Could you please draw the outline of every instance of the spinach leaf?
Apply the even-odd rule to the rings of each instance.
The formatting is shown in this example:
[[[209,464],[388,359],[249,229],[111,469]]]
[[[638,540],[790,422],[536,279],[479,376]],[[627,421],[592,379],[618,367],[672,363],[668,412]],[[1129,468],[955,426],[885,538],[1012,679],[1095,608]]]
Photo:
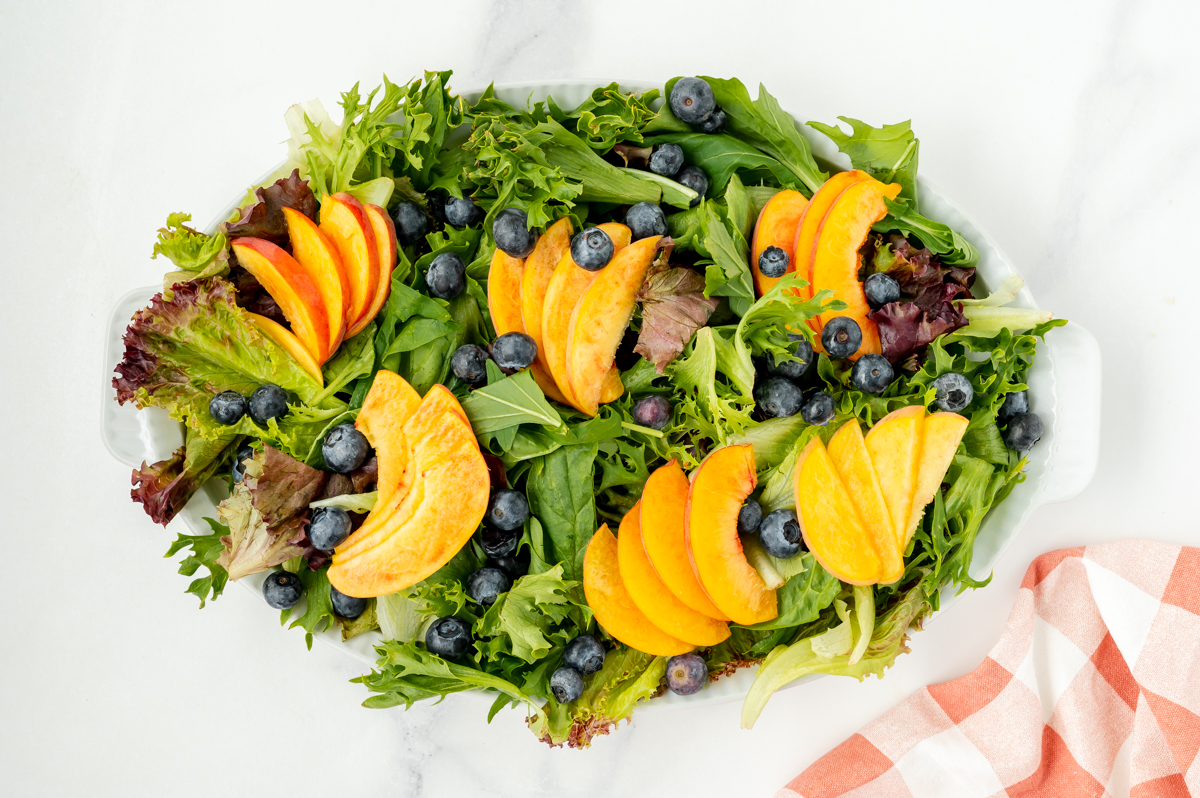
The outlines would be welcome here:
[[[526,422],[554,428],[563,426],[563,420],[548,402],[528,370],[522,370],[516,374],[500,379],[474,391],[461,403],[477,435],[491,434]]]
[[[647,144],[655,145],[673,142],[683,148],[687,162],[702,164],[709,181],[708,197],[721,195],[733,175],[740,175],[748,181],[770,180],[788,188],[798,189],[804,184],[791,171],[776,159],[735,137],[727,134],[712,135],[693,132],[658,135],[648,140]]]
[[[701,235],[696,244],[696,249],[709,260],[705,265],[705,296],[728,296],[731,309],[738,315],[744,314],[754,302],[755,293],[752,276],[748,264],[749,247],[740,233],[727,218],[722,206],[706,201],[706,212],[700,216]]]
[[[532,513],[539,520],[548,539],[548,562],[562,562],[564,578],[574,581],[581,580],[584,554],[596,527],[596,519],[593,472],[599,445],[590,443],[562,447],[531,463],[527,478],[527,491]]]

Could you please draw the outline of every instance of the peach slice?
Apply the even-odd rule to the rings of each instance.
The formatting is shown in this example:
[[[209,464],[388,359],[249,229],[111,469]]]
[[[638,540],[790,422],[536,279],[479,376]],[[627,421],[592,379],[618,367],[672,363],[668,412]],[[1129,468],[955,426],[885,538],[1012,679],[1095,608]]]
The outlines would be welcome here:
[[[329,346],[329,322],[323,298],[317,285],[307,272],[290,254],[271,242],[251,237],[235,239],[232,245],[239,264],[254,276],[268,293],[273,297],[291,326],[294,333],[316,361],[321,362]]]
[[[775,591],[768,588],[744,555],[737,529],[737,518],[743,503],[757,485],[753,447],[749,445],[732,445],[716,450],[701,465],[693,477],[687,500],[685,539],[693,568],[704,590],[720,610],[736,623],[746,625],[767,621],[777,617],[777,599]]]
[[[323,362],[337,349],[346,334],[345,308],[348,297],[348,287],[341,259],[336,248],[308,216],[290,207],[283,207],[283,212],[286,220],[293,257],[308,274],[318,288],[323,300],[329,321],[329,349],[318,357]]]
[[[346,314],[348,328],[354,328],[367,311],[375,295],[378,281],[378,246],[375,240],[374,230],[361,203],[354,196],[344,193],[337,193],[325,197],[320,206],[320,228],[337,247],[345,270],[350,291],[350,300]]]
[[[796,237],[793,249],[795,256],[793,263],[795,269],[801,272],[810,285],[801,289],[803,298],[807,299],[815,295],[811,286],[811,267],[813,252],[822,221],[840,194],[851,185],[869,179],[869,175],[863,171],[854,170],[833,174],[815,193],[803,211],[795,232]]]
[[[708,617],[691,609],[677,599],[658,576],[645,551],[640,521],[640,501],[622,518],[618,538],[618,560],[622,581],[634,603],[653,624],[674,637],[696,646],[710,646],[718,644],[730,636],[727,624]]]
[[[586,600],[592,610],[599,625],[614,638],[636,650],[656,656],[671,656],[691,651],[693,646],[668,634],[656,626],[639,610],[626,589],[620,572],[617,541],[605,523],[593,535],[585,553],[583,573],[583,583]]]
[[[493,256],[489,271],[487,290],[488,298],[488,307],[497,336],[512,332],[525,332],[521,311],[521,301],[522,279],[525,268],[525,260],[512,257],[501,250],[497,248]]]
[[[614,368],[615,356],[636,306],[636,296],[656,255],[656,245],[662,236],[650,236],[629,245],[613,256],[612,261],[601,271],[575,306],[568,330],[568,345],[566,366],[571,392],[577,400],[577,408],[592,417],[597,414],[606,375]]]
[[[862,331],[862,344],[852,359],[867,353],[882,353],[877,325],[867,317],[871,310],[858,277],[862,260],[859,252],[873,224],[888,214],[883,198],[894,199],[900,191],[899,184],[883,184],[873,178],[851,184],[838,196],[821,223],[813,251],[810,274],[813,292],[828,289],[832,291],[832,298],[846,303],[846,309],[821,313],[820,320],[822,325],[838,315],[855,319]]]
[[[291,331],[269,318],[253,313],[247,313],[251,320],[265,335],[277,344],[296,360],[302,369],[323,387],[323,376],[320,366],[309,351]]]
[[[376,451],[378,466],[377,489],[377,504],[386,505],[394,493],[407,491],[412,482],[411,460],[412,452],[402,428],[421,404],[421,397],[406,380],[391,371],[381,370],[376,374],[355,422],[355,427],[364,434]]]
[[[855,585],[876,584],[881,576],[881,564],[870,534],[863,525],[853,500],[819,437],[814,437],[797,458],[794,476],[794,487],[798,519],[808,549],[827,571],[843,581]]]
[[[758,265],[759,258],[769,246],[780,247],[788,256],[788,272],[796,272],[795,243],[800,219],[809,202],[799,191],[785,189],[774,195],[763,207],[757,219],[751,242],[751,264],[755,286],[759,296],[766,294],[780,278],[765,277],[759,270]]]
[[[967,418],[953,413],[940,412],[925,416],[917,481],[906,531],[903,538],[898,541],[903,552],[920,522],[926,506],[933,500],[953,459],[969,422]]]
[[[377,263],[378,273],[374,294],[363,315],[354,325],[350,326],[346,334],[347,339],[358,333],[370,323],[382,309],[390,294],[391,282],[391,274],[397,262],[398,245],[393,221],[383,208],[372,204],[365,204],[366,216],[372,227],[378,253]]]
[[[728,621],[729,617],[722,613],[705,592],[696,575],[688,554],[685,536],[687,501],[690,483],[677,461],[673,460],[653,471],[645,485],[640,503],[640,517],[639,526],[647,556],[660,579],[678,600],[694,611],[717,621]]]
[[[373,597],[404,589],[426,578],[451,559],[466,544],[483,519],[489,496],[490,484],[487,466],[474,443],[472,430],[452,412],[431,413],[424,424],[411,424],[421,415],[420,408],[405,427],[405,434],[412,442],[416,479],[414,485],[397,507],[395,495],[384,511],[395,508],[370,536],[379,542],[365,548],[346,547],[353,537],[336,550],[327,574],[332,586],[352,597]],[[361,534],[378,510],[378,505],[355,535]]]
[[[900,577],[904,572],[903,552],[897,545],[893,527],[875,469],[866,447],[861,429],[856,419],[850,419],[834,434],[827,447],[828,456],[843,481],[880,561],[880,583],[890,584]]]
[[[907,546],[906,536],[916,488],[922,447],[925,410],[920,404],[892,412],[879,421],[867,434],[864,441],[875,469],[888,511],[897,545],[903,551]]]
[[[576,304],[596,278],[598,273],[585,270],[575,264],[568,249],[556,267],[546,290],[541,317],[543,349],[546,356],[546,364],[558,387],[568,404],[578,407],[578,403],[571,390],[566,364],[568,353],[568,338],[570,323]],[[614,257],[631,242],[631,230],[622,224],[606,223],[598,226],[612,238],[614,245]],[[613,368],[606,377],[606,396],[610,396],[616,388],[613,381],[620,386],[620,376]],[[622,384],[615,395],[619,397],[624,388]]]
[[[569,404],[555,382],[548,368],[544,351],[541,318],[546,291],[557,265],[569,249],[573,226],[569,217],[564,217],[550,226],[538,240],[532,253],[526,258],[520,291],[521,312],[524,331],[533,338],[538,350],[537,358],[530,369],[535,380],[546,396],[562,404]]]

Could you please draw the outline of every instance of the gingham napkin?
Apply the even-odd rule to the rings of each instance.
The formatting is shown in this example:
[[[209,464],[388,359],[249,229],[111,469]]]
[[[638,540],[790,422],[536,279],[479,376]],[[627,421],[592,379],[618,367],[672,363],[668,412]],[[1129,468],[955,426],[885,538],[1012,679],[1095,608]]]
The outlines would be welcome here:
[[[1200,795],[1200,549],[1136,540],[1056,551],[1038,557],[1029,567],[1003,637],[977,670],[955,680],[923,689],[824,756],[777,793],[776,798],[844,798],[1042,796],[1064,798],[1130,795],[1135,798]]]

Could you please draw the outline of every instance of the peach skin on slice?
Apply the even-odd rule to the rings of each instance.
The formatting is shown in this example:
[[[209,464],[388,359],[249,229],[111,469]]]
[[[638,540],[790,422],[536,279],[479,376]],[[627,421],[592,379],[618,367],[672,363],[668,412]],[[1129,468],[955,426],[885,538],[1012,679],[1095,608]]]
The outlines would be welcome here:
[[[366,216],[372,227],[378,253],[377,265],[378,273],[374,294],[363,315],[354,325],[350,326],[346,334],[347,338],[352,337],[368,325],[382,309],[390,294],[392,269],[396,266],[398,249],[394,223],[384,209],[372,204],[364,204]]]
[[[795,242],[793,248],[795,255],[792,264],[810,284],[800,289],[804,299],[810,299],[814,294],[811,284],[811,266],[814,248],[821,223],[839,195],[852,184],[869,179],[869,174],[856,170],[833,174],[815,193],[803,211],[795,231]]]
[[[583,583],[586,600],[600,626],[614,638],[636,650],[656,656],[671,656],[691,651],[693,646],[668,634],[653,624],[636,606],[624,585],[619,567],[618,543],[605,523],[598,529],[590,541],[585,554],[583,570]]]
[[[676,638],[696,646],[710,646],[718,644],[731,636],[727,624],[708,617],[691,609],[678,600],[659,578],[645,552],[640,525],[640,503],[634,506],[621,520],[618,538],[618,556],[621,578],[633,602],[654,625]]]
[[[350,299],[346,315],[348,328],[355,327],[370,305],[376,291],[378,279],[378,246],[375,240],[374,230],[361,203],[351,195],[342,193],[325,196],[320,208],[320,228],[337,247],[347,275]]]
[[[901,187],[896,183],[885,185],[873,178],[850,185],[839,195],[821,223],[813,251],[810,280],[814,293],[824,289],[832,290],[832,298],[846,303],[846,309],[821,313],[820,320],[822,325],[838,315],[855,319],[862,331],[862,344],[852,359],[867,353],[882,353],[877,325],[867,317],[871,310],[859,279],[861,260],[859,252],[873,224],[887,215],[887,209],[883,198],[894,199]]]
[[[304,345],[291,331],[269,318],[253,313],[247,313],[251,320],[263,333],[293,357],[304,371],[323,387],[323,375],[320,367],[316,360]]]
[[[899,542],[903,552],[914,534],[926,507],[934,498],[942,483],[968,425],[968,419],[955,413],[938,412],[925,416],[916,488],[905,534]]]
[[[340,256],[336,248],[308,216],[290,207],[283,207],[283,212],[286,220],[293,257],[308,274],[320,291],[329,321],[329,350],[320,355],[320,361],[324,362],[338,347],[346,334],[345,306],[348,295],[348,287]]]
[[[616,354],[636,305],[636,296],[656,255],[656,245],[662,236],[650,236],[633,243],[622,249],[599,274],[576,304],[568,330],[568,343],[566,367],[572,395],[577,399],[579,410],[594,417],[598,411],[605,378],[613,368]]]
[[[796,272],[796,260],[795,253],[796,235],[800,219],[809,201],[798,191],[786,189],[774,195],[763,207],[757,219],[751,242],[751,264],[755,286],[760,297],[768,292],[780,278],[768,278],[760,272],[758,265],[759,258],[768,247],[774,246],[783,250],[788,256],[788,272]]]
[[[700,584],[689,558],[685,537],[685,525],[688,493],[690,485],[687,477],[676,461],[672,460],[654,471],[646,482],[640,503],[640,529],[646,554],[660,579],[677,599],[687,607],[711,619],[726,622],[730,619],[716,606]]]
[[[798,456],[794,474],[794,487],[798,519],[808,549],[827,571],[843,581],[855,585],[877,584],[881,575],[881,564],[870,534],[863,525],[853,500],[819,437],[814,437]]]
[[[720,610],[736,623],[746,625],[768,621],[777,617],[777,592],[769,589],[745,557],[737,529],[737,518],[743,503],[757,485],[753,447],[749,445],[734,445],[718,449],[705,460],[694,474],[688,496],[685,530],[685,539],[693,568],[704,590]]]
[[[898,547],[903,551],[907,546],[906,535],[915,496],[922,445],[925,409],[922,405],[914,405],[892,412],[879,421],[867,434],[864,441],[872,460],[889,513]]]
[[[551,375],[568,404],[579,407],[570,386],[566,364],[569,349],[568,338],[570,323],[576,304],[597,277],[597,273],[584,270],[573,262],[568,249],[556,267],[546,290],[541,317],[543,351],[546,357],[546,364]],[[597,226],[608,234],[614,243],[614,256],[630,243],[632,233],[625,225],[616,223],[607,223]],[[615,375],[617,384],[621,379],[618,373],[605,377],[610,383]]]
[[[394,493],[406,491],[411,485],[412,478],[411,463],[412,451],[403,430],[405,424],[421,404],[421,397],[402,377],[388,370],[381,370],[376,374],[355,422],[356,428],[364,434],[376,452],[378,466],[377,489],[377,505],[386,506]]]
[[[889,584],[900,578],[904,571],[903,550],[898,546],[884,497],[858,421],[852,418],[835,433],[827,447],[827,453],[850,495],[861,520],[871,539],[880,561],[880,583]]]
[[[355,554],[343,555],[336,551],[328,573],[331,584],[347,595],[359,597],[379,596],[409,587],[427,577],[451,559],[468,541],[483,519],[489,496],[489,476],[483,457],[475,446],[471,429],[455,415],[447,412],[433,428],[425,430],[413,448],[421,491],[410,490],[402,504],[409,504],[414,495],[420,493],[419,505],[409,515],[403,507],[385,520],[377,531],[380,542]]]
[[[232,246],[240,265],[253,275],[278,304],[296,336],[315,359],[320,363],[329,346],[329,324],[323,298],[316,283],[292,256],[273,243],[252,237],[235,239]]]

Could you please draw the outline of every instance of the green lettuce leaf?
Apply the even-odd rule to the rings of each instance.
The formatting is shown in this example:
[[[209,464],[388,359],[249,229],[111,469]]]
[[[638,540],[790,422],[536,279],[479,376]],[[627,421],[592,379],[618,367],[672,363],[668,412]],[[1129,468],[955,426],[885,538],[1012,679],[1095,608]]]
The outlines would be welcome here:
[[[895,201],[884,198],[889,213],[884,219],[874,225],[872,229],[878,232],[898,231],[916,238],[928,249],[939,255],[941,261],[946,265],[967,268],[975,267],[979,261],[979,254],[975,247],[959,233],[946,225],[926,218],[917,211],[915,204],[899,198]]]
[[[608,152],[618,142],[643,142],[642,129],[658,115],[650,106],[660,97],[660,91],[654,89],[641,93],[625,93],[620,90],[619,84],[614,82],[606,86],[598,87],[579,106],[568,112],[559,109],[551,97],[547,101],[547,111],[552,118],[569,129],[578,136],[590,147],[600,153]]]
[[[227,249],[227,240],[222,232],[211,235],[200,233],[185,224],[191,220],[191,214],[173,213],[168,216],[165,226],[158,231],[158,239],[154,246],[152,256],[155,260],[160,255],[167,257],[179,270],[165,274],[163,284],[166,291],[177,283],[226,274],[229,270],[229,259]]]
[[[579,584],[563,580],[563,568],[560,564],[545,572],[525,575],[516,580],[508,592],[500,595],[475,626],[476,638],[489,638],[482,645],[486,656],[493,656],[498,652],[504,652],[531,664],[543,659],[554,648],[567,645],[573,635],[572,630],[554,628],[568,617],[572,609],[570,591]]]
[[[353,493],[344,494],[314,501],[309,504],[310,508],[334,507],[342,509],[352,513],[369,513],[376,503],[378,496],[378,491],[357,494]]]
[[[533,698],[505,679],[462,664],[448,662],[426,651],[421,643],[386,642],[375,648],[378,655],[376,668],[372,673],[350,680],[364,685],[377,694],[362,702],[366,708],[386,708],[402,705],[409,709],[415,702],[431,698],[441,698],[449,694],[474,689],[492,690],[519,702],[524,702],[534,709],[539,708]]]

